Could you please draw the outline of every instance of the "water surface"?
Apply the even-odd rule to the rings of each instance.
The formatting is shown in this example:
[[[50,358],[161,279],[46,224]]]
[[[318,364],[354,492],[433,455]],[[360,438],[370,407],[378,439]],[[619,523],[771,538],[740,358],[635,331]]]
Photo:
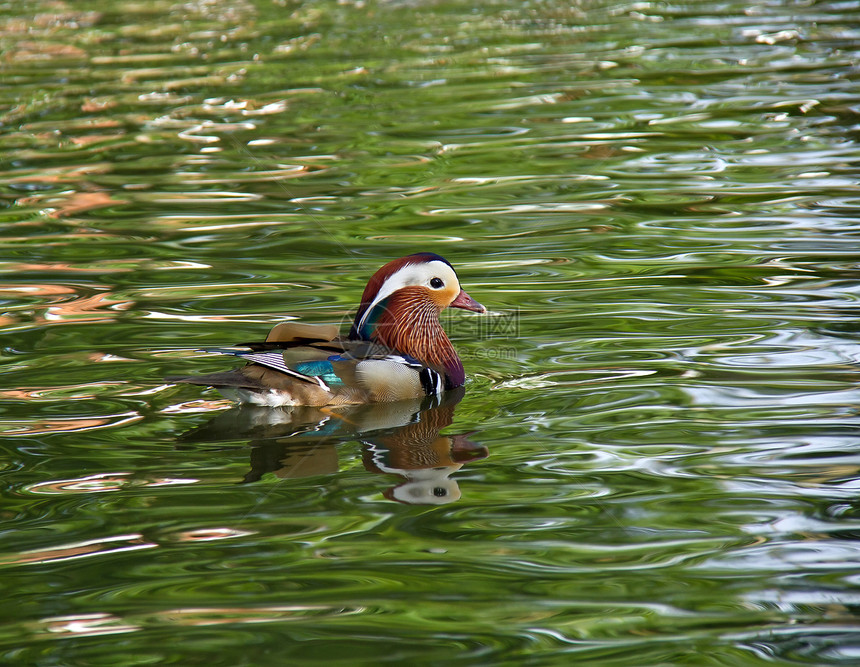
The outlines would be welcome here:
[[[0,240],[3,352],[0,481],[2,501],[0,657],[14,664],[350,664],[369,663],[677,665],[855,664],[860,654],[858,631],[858,325],[858,8],[852,2],[491,2],[125,2],[94,4],[68,1],[0,4]],[[300,413],[283,419],[235,410],[214,391],[163,382],[164,375],[218,371],[231,362],[198,350],[260,338],[287,315],[311,322],[348,322],[368,277],[389,259],[426,249],[453,262],[467,291],[492,310],[487,319],[456,311],[443,317],[470,375],[462,400],[359,411],[346,419]]]

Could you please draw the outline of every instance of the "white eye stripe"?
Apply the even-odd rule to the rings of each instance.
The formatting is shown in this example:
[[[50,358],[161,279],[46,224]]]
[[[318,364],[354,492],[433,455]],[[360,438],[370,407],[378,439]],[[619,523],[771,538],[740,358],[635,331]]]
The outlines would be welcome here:
[[[365,324],[367,319],[375,307],[383,300],[398,290],[410,286],[428,285],[431,279],[442,276],[443,285],[457,284],[456,275],[451,267],[444,262],[435,260],[416,264],[408,264],[397,271],[384,281],[374,299],[365,311],[356,328],[360,330]]]

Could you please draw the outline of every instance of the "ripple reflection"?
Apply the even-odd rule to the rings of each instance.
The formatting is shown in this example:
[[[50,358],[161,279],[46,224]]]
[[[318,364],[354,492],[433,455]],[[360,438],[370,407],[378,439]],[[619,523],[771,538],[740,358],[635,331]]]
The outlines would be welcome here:
[[[275,409],[247,406],[235,407],[218,415],[207,423],[181,436],[179,445],[251,438],[250,471],[242,478],[244,483],[259,481],[266,473],[273,473],[282,480],[336,474],[339,470],[338,444],[357,439],[363,446],[362,460],[366,470],[379,474],[400,476],[404,480],[383,492],[386,498],[407,504],[445,504],[461,498],[459,485],[452,475],[469,462],[489,456],[487,448],[471,442],[466,435],[442,436],[439,431],[453,423],[454,409],[464,395],[463,387],[446,393],[442,397],[336,408],[299,407]]]

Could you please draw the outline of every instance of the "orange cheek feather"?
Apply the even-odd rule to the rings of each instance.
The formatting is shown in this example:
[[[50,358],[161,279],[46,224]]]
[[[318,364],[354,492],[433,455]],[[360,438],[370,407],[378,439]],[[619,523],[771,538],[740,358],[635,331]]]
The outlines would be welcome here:
[[[438,307],[441,310],[449,306],[456,298],[460,291],[459,287],[446,286],[444,290],[434,290],[430,291],[430,298]]]

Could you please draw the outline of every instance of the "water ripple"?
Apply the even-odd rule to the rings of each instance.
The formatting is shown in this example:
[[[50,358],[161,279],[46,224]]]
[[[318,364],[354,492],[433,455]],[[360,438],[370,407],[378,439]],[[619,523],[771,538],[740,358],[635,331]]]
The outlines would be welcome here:
[[[0,661],[100,663],[271,663],[271,655],[300,662],[557,663],[567,657],[597,664],[854,664],[858,454],[857,327],[856,10],[848,2],[740,3],[501,3],[488,8],[406,2],[266,3],[215,0],[167,8],[140,2],[85,11],[36,0],[0,7],[6,85],[0,93],[0,321],[4,333],[0,471],[7,597],[15,611],[0,633]],[[421,249],[442,252],[492,318],[445,317],[470,379],[450,429],[492,455],[456,471],[464,494],[450,506],[392,503],[392,473],[353,436],[223,429],[226,404],[214,391],[166,384],[165,375],[223,370],[224,360],[192,351],[259,338],[274,321],[348,322],[370,273],[386,261]],[[312,461],[311,474],[299,474],[295,461]]]

